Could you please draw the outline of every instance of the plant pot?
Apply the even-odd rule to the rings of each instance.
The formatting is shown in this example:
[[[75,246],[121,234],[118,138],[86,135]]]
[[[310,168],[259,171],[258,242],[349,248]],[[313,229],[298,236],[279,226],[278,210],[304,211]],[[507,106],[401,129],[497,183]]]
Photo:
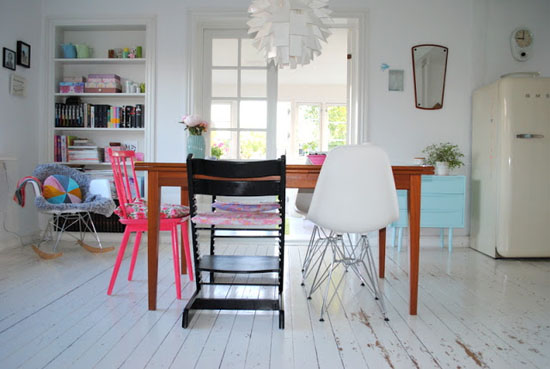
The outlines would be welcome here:
[[[449,167],[447,162],[436,162],[435,165],[435,175],[441,176],[445,176],[449,175]]]
[[[193,154],[193,158],[197,158],[204,159],[205,157],[205,144],[204,137],[201,135],[188,135],[187,142],[187,153],[189,154]]]

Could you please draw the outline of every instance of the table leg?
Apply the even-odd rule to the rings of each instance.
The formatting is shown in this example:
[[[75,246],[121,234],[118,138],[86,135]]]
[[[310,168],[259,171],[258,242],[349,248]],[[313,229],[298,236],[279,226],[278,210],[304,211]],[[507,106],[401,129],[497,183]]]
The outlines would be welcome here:
[[[180,256],[181,264],[181,274],[187,274],[187,265],[185,256],[184,243],[184,232],[181,232]],[[180,193],[180,203],[183,205],[189,205],[188,193],[187,189],[186,189],[182,187]],[[189,231],[188,234],[190,234]]]
[[[379,230],[379,278],[384,278],[385,274],[385,262],[386,240],[386,228],[383,228]]]
[[[410,303],[409,307],[410,315],[417,315],[418,284],[419,262],[420,223],[421,199],[421,175],[410,175],[410,189],[408,193],[409,228],[410,246],[409,244],[410,260],[409,266],[410,290]]]
[[[160,213],[160,190],[158,180],[158,173],[154,172],[149,172],[148,177],[148,296],[149,310],[156,310],[158,271],[158,250]]]

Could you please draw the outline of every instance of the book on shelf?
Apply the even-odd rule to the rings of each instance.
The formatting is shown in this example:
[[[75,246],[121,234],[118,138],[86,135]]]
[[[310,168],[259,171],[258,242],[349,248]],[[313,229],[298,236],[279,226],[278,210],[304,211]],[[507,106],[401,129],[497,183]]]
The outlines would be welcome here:
[[[68,156],[68,146],[72,145],[73,141],[76,137],[75,136],[59,135],[54,135],[54,162],[67,162]]]
[[[144,128],[144,104],[113,106],[106,104],[95,104],[81,103],[77,104],[55,103],[55,127],[80,128]]]
[[[104,149],[94,144],[91,140],[68,135],[54,135],[54,162],[77,162],[95,164],[100,163],[104,161]]]

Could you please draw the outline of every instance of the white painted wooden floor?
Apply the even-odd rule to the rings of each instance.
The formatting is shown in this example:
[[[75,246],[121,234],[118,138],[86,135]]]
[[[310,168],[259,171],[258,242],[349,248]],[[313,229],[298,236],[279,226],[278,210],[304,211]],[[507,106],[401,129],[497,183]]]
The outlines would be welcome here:
[[[418,317],[408,316],[407,250],[400,253],[388,248],[387,277],[382,283],[390,321],[385,323],[367,288],[361,287],[353,275],[349,274],[324,323],[318,321],[321,299],[317,294],[309,302],[300,283],[300,266],[305,247],[287,246],[285,285],[286,330],[279,330],[277,313],[261,312],[201,311],[194,315],[190,329],[181,329],[181,312],[194,287],[184,276],[183,301],[175,300],[170,248],[166,244],[161,247],[158,303],[159,309],[153,312],[147,311],[146,259],[143,247],[138,258],[134,281],[128,282],[125,275],[129,259],[125,260],[112,298],[105,294],[115,254],[93,255],[68,242],[61,246],[65,254],[62,258],[49,261],[39,260],[29,247],[0,252],[0,368],[295,368],[299,369],[316,368],[550,368],[550,261],[493,260],[469,249],[455,248],[451,257],[444,249],[422,249],[421,263]],[[233,295],[259,292],[251,287],[224,291]],[[246,246],[247,252],[265,253],[265,247]],[[242,252],[234,246],[227,246],[226,253]]]

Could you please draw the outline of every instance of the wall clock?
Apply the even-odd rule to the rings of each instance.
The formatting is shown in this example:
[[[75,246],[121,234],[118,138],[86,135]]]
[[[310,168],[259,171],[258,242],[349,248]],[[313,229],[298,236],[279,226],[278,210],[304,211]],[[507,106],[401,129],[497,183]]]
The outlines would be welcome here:
[[[534,38],[532,32],[526,27],[517,27],[512,33],[510,39],[511,47],[511,51],[514,58],[519,61],[527,61],[530,57]]]

